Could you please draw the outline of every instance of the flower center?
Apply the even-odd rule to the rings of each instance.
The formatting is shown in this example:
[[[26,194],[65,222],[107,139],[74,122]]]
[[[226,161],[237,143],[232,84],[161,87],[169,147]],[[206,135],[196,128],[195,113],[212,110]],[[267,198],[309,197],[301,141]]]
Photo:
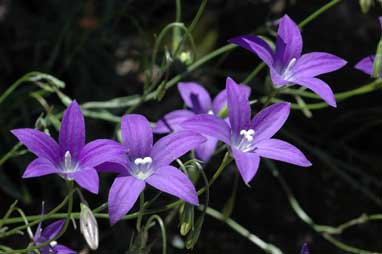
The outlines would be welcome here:
[[[131,171],[130,173],[137,178],[143,180],[150,176],[153,172],[152,166],[152,162],[153,162],[151,157],[145,157],[143,158],[137,158],[134,160],[134,164],[131,169]]]
[[[254,140],[255,131],[252,129],[244,130],[244,129],[240,131],[240,140],[237,145],[236,143],[236,148],[242,151],[243,152],[247,152],[251,151],[255,149],[255,146],[253,142]]]
[[[297,60],[296,58],[292,58],[288,64],[282,75],[283,79],[287,80],[289,80],[287,79],[291,77],[291,73],[290,72],[291,70],[294,66]]]
[[[49,245],[53,248],[56,246],[57,246],[58,242],[57,244],[57,241],[51,241]]]
[[[77,163],[74,163],[72,159],[72,157],[70,151],[66,151],[64,155],[63,171],[66,173],[71,173],[76,171],[77,169]]]
[[[214,115],[214,114],[213,110],[209,110],[207,113],[210,115]]]

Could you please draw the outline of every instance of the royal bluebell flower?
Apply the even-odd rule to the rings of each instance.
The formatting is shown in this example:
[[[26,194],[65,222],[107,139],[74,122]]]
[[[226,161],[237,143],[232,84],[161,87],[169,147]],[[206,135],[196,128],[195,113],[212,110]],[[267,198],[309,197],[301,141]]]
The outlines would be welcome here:
[[[17,129],[10,131],[34,154],[39,157],[30,163],[24,173],[23,178],[37,177],[50,174],[57,174],[63,178],[69,180],[74,180],[82,187],[93,193],[98,193],[99,185],[99,178],[95,167],[105,162],[112,161],[119,161],[121,155],[125,153],[125,148],[117,142],[106,139],[98,139],[85,145],[85,128],[84,119],[79,106],[76,101],[73,101],[66,110],[63,117],[59,134],[59,144],[51,137],[43,132],[33,129]]]
[[[302,247],[300,253],[301,254],[309,254],[310,252],[308,246],[308,245],[306,242]]]
[[[63,245],[59,244],[55,241],[52,241],[51,240],[59,234],[59,233],[62,229],[65,223],[65,220],[59,220],[51,224],[44,229],[41,228],[41,221],[39,224],[35,234],[33,238],[35,245],[40,245],[50,240],[51,242],[47,245],[43,247],[39,248],[39,253],[44,254],[68,254],[77,253],[77,252]]]
[[[165,115],[161,120],[157,122],[153,130],[156,133],[160,134],[174,132],[182,129],[180,124],[184,121],[195,115],[202,114],[209,114],[218,116],[219,112],[223,109],[227,102],[227,97],[225,89],[222,91],[212,100],[207,90],[199,84],[192,82],[180,82],[177,87],[180,94],[184,102],[189,109],[175,110]],[[195,148],[195,152],[196,158],[206,162],[211,158],[215,150],[217,142],[217,138],[206,136],[207,141]]]
[[[189,130],[185,131],[180,131],[163,137],[153,144],[153,132],[149,122],[143,115],[131,114],[123,117],[121,121],[121,130],[123,146],[126,146],[129,152],[125,155],[125,162],[121,165],[109,163],[109,169],[105,165],[105,170],[118,172],[119,174],[111,186],[108,199],[108,205],[111,224],[114,224],[124,216],[132,207],[147,184],[152,186],[161,191],[171,194],[193,205],[198,205],[198,197],[194,186],[187,176],[178,169],[170,164],[175,160],[204,142],[205,138],[198,134]]]
[[[248,93],[243,92],[242,85],[237,84],[233,79],[227,78],[226,86],[228,102],[228,108],[229,124],[222,119],[211,115],[197,115],[182,123],[182,128],[193,130],[202,134],[214,137],[228,145],[241,175],[243,179],[247,184],[255,175],[259,167],[260,157],[282,161],[301,166],[306,167],[311,165],[302,152],[292,145],[286,142],[272,137],[282,126],[288,117],[290,110],[290,103],[278,103],[270,106],[261,111],[251,120],[251,112]]]
[[[355,68],[369,75],[372,75],[373,73],[375,57],[375,55],[372,55],[368,56],[359,61],[355,66]],[[382,28],[382,16],[380,17],[379,18],[380,25]],[[382,76],[382,70],[380,70],[380,76]],[[382,56],[381,57],[382,59]]]
[[[318,75],[331,72],[341,68],[348,62],[332,54],[321,52],[314,52],[301,55],[303,44],[301,33],[295,22],[286,15],[280,20],[277,35],[275,50],[273,50],[267,42],[258,36],[250,35],[245,35],[236,37],[229,40],[229,42],[236,44],[256,54],[269,67],[272,81],[275,87],[278,88],[288,85],[298,84],[311,90],[318,95],[331,106],[336,107],[336,102],[332,90],[325,82],[315,77]]]

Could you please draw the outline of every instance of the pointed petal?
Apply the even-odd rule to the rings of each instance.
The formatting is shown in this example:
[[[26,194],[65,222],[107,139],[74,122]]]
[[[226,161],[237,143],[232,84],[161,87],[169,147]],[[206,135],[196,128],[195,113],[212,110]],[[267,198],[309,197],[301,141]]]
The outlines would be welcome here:
[[[97,172],[96,169],[92,168],[85,168],[83,169],[82,169],[77,172],[71,174],[71,176],[76,182],[79,185],[83,188],[95,194],[98,194],[99,188],[99,177]]]
[[[101,164],[105,162],[114,162],[119,163],[123,165],[127,162],[126,154],[127,150],[126,147],[112,140],[106,139],[97,139],[85,145],[81,151],[79,155],[79,165],[82,167],[88,167],[92,168]]]
[[[307,88],[311,90],[319,96],[328,104],[333,107],[336,107],[336,103],[335,98],[333,92],[327,83],[317,78],[304,78],[300,77],[302,78],[292,78],[294,79],[290,81],[297,84],[298,84]]]
[[[228,100],[228,105],[229,119],[231,127],[233,133],[239,133],[243,129],[247,130],[249,126],[250,122],[250,116],[251,112],[249,100],[247,92],[245,92],[245,86],[239,85],[235,81],[228,77],[226,83],[227,94]]]
[[[227,94],[226,89],[225,89],[218,93],[218,95],[214,98],[213,103],[212,109],[215,115],[218,115],[223,108],[227,105]]]
[[[204,87],[199,84],[192,82],[180,82],[177,87],[182,98],[187,106],[192,109],[192,111],[198,114],[203,113],[207,113],[211,108],[212,107],[211,103],[211,98],[208,92]]]
[[[29,164],[22,177],[23,178],[29,178],[42,176],[55,173],[60,173],[60,170],[50,161],[44,158],[41,157],[34,160]]]
[[[355,65],[355,68],[365,73],[365,74],[372,75],[373,71],[373,67],[375,56],[369,56],[364,58]]]
[[[284,15],[281,19],[279,25],[277,34],[276,47],[275,60],[276,58],[276,64],[279,64],[281,66],[286,67],[293,58],[299,58],[301,54],[303,45],[302,37],[301,32],[297,25],[288,15]]]
[[[62,155],[67,151],[71,152],[72,158],[78,158],[79,153],[85,144],[85,127],[84,118],[82,114],[79,106],[76,101],[73,101],[68,107],[65,112],[62,120],[59,135],[59,142],[61,149]]]
[[[127,165],[126,164],[120,165],[122,164],[111,162],[105,162],[95,167],[98,172],[107,172],[122,173],[126,173],[127,171],[126,167],[123,165]]]
[[[255,136],[254,136],[256,143],[262,140],[271,138],[284,124],[288,117],[290,112],[290,103],[276,103],[262,110],[257,114],[256,114],[251,123],[252,127],[255,132]]]
[[[115,179],[110,189],[108,200],[108,206],[111,224],[114,224],[122,218],[134,205],[140,194],[145,188],[145,182],[136,178],[132,176],[120,176]]]
[[[53,249],[55,250],[57,254],[73,254],[77,253],[77,252],[63,245],[59,244],[57,244]]]
[[[159,134],[173,132],[177,131],[181,129],[180,124],[184,121],[190,118],[196,114],[191,111],[187,110],[175,110],[165,115],[162,119],[158,121],[153,129],[153,132]]]
[[[204,135],[214,137],[222,141],[227,144],[230,144],[230,133],[231,131],[229,125],[222,119],[218,117],[210,115],[205,114],[203,115],[197,115],[186,121],[180,125],[185,129],[191,130],[199,133]]]
[[[65,223],[65,220],[63,219],[56,221],[47,226],[43,231],[41,235],[46,239],[50,240],[51,239],[53,238],[60,232],[63,227]]]
[[[269,66],[273,66],[273,55],[274,55],[273,51],[266,41],[257,36],[251,35],[243,35],[227,40],[231,43],[235,44],[248,50],[255,54]]]
[[[133,157],[144,157],[149,155],[152,148],[153,142],[153,134],[152,129],[148,120],[144,116],[136,114],[130,114],[122,117],[121,124],[121,128],[123,143],[128,147],[129,151],[129,155]]]
[[[249,183],[253,178],[257,172],[259,167],[260,158],[258,154],[249,152],[246,152],[246,153],[234,148],[232,148],[232,154],[235,160],[238,169],[243,180],[247,183]]]
[[[207,139],[200,135],[195,132],[187,130],[179,131],[175,133],[167,135],[156,142],[152,150],[151,156],[154,164],[158,167],[169,165],[171,162],[180,157],[186,153],[190,151],[202,143]]]
[[[257,143],[257,147],[256,152],[262,157],[281,161],[300,166],[304,167],[308,167],[312,165],[311,163],[299,149],[292,145],[284,141],[276,139],[268,139],[261,142]]]
[[[176,168],[172,166],[164,166],[157,169],[154,174],[147,178],[146,182],[156,188],[162,191],[175,196],[185,201],[194,205],[199,205],[198,197],[194,186],[190,180],[186,175]]]
[[[296,78],[301,77],[314,77],[321,74],[332,72],[339,69],[343,67],[347,62],[343,59],[331,54],[322,52],[311,52],[313,53],[308,53],[301,56],[296,62],[294,66],[291,71]]]
[[[205,162],[207,162],[211,157],[214,153],[216,148],[217,142],[218,141],[216,138],[207,136],[206,138],[207,138],[206,142],[203,143],[196,147],[195,150],[196,158],[197,158]]]
[[[13,135],[15,135],[21,143],[22,143],[34,154],[39,157],[43,157],[55,164],[59,162],[60,150],[58,145],[55,140],[46,134],[38,130],[25,128],[26,129],[16,129],[11,131]]]

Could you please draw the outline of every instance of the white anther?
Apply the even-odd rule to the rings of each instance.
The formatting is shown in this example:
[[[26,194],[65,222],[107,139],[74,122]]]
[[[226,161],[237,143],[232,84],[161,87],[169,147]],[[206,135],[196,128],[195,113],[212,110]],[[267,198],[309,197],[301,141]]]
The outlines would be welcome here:
[[[214,115],[214,112],[211,110],[210,109],[207,113],[210,115]]]
[[[135,164],[138,165],[142,165],[151,164],[152,162],[152,158],[150,157],[146,157],[142,158],[136,158],[134,161]]]
[[[255,133],[256,132],[252,129],[248,129],[250,130],[242,130],[240,131],[240,135],[244,137],[246,140],[250,142],[253,141],[253,137]]]
[[[72,162],[71,155],[70,151],[66,151],[64,157],[64,165],[65,169],[70,169],[72,166]]]
[[[58,242],[57,244],[57,241],[51,241],[49,244],[52,248],[56,246],[57,246]]]

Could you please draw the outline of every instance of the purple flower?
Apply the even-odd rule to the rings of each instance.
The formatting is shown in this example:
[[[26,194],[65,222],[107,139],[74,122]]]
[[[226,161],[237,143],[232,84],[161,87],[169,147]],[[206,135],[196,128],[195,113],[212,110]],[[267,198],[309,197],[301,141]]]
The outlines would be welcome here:
[[[43,243],[51,240],[55,237],[56,237],[63,227],[65,223],[65,220],[59,220],[47,226],[44,230],[41,227],[41,221],[40,224],[39,224],[35,234],[33,240],[36,245],[39,245]],[[43,254],[67,254],[76,253],[76,251],[72,250],[69,248],[63,245],[58,244],[56,241],[52,241],[49,243],[50,244],[43,247],[39,248],[40,253]]]
[[[374,66],[375,55],[371,55],[369,56],[368,56],[359,61],[355,66],[355,68],[369,75],[372,75]],[[382,16],[380,17],[379,18],[380,25],[382,28]],[[380,70],[380,76],[382,76],[382,70]]]
[[[168,135],[160,139],[153,146],[153,132],[147,119],[142,115],[131,114],[123,117],[121,123],[121,128],[123,143],[128,149],[129,153],[125,157],[125,161],[123,165],[118,167],[117,164],[109,164],[109,171],[115,171],[120,173],[113,183],[109,193],[108,201],[110,220],[113,225],[119,220],[130,210],[145,187],[146,183],[162,191],[173,195],[191,204],[198,205],[198,197],[194,186],[185,174],[176,168],[170,165],[170,163],[196,147],[206,140],[203,136],[191,131],[179,131],[173,134]]]
[[[308,245],[306,242],[302,247],[300,253],[301,254],[309,254],[310,252],[308,246]]]
[[[156,133],[161,134],[181,130],[182,128],[180,124],[184,121],[195,115],[202,114],[218,115],[227,103],[227,97],[225,89],[222,91],[212,100],[207,90],[202,86],[193,82],[188,82],[184,83],[182,82],[178,84],[178,90],[184,102],[189,109],[177,110],[171,112],[167,114],[158,122],[153,130]],[[195,152],[197,158],[203,161],[208,161],[214,153],[217,142],[216,138],[207,136],[207,141],[196,147]]]
[[[320,52],[314,52],[301,55],[303,43],[300,30],[296,24],[286,15],[280,20],[277,36],[275,50],[272,49],[266,41],[257,36],[249,35],[238,36],[229,40],[229,42],[236,44],[258,55],[265,63],[270,68],[271,78],[276,88],[279,88],[291,84],[297,84],[305,87],[317,94],[331,106],[336,107],[336,102],[331,88],[323,81],[315,77],[318,75],[334,71],[344,66],[346,61],[332,54]]]
[[[93,193],[98,193],[99,183],[99,178],[97,172],[94,167],[108,161],[119,161],[120,156],[125,153],[125,148],[117,142],[105,139],[99,139],[91,142],[85,145],[85,129],[84,118],[76,101],[73,101],[69,106],[65,112],[62,121],[59,136],[59,143],[43,132],[33,129],[17,129],[10,131],[34,154],[39,157],[31,162],[24,173],[22,178],[28,178],[41,176],[55,173],[68,180],[74,180],[82,187]]]
[[[292,145],[286,142],[272,137],[282,126],[286,120],[290,111],[290,107],[289,103],[278,103],[268,107],[261,111],[251,120],[251,111],[247,93],[243,92],[242,86],[235,83],[231,78],[227,78],[226,88],[227,92],[228,102],[229,124],[223,120],[215,116],[207,115],[198,115],[182,123],[182,127],[186,129],[194,130],[206,135],[212,136],[230,146],[230,149],[243,180],[247,183],[254,177],[258,169],[260,157],[274,159],[305,167],[312,165],[302,153],[302,152]]]

